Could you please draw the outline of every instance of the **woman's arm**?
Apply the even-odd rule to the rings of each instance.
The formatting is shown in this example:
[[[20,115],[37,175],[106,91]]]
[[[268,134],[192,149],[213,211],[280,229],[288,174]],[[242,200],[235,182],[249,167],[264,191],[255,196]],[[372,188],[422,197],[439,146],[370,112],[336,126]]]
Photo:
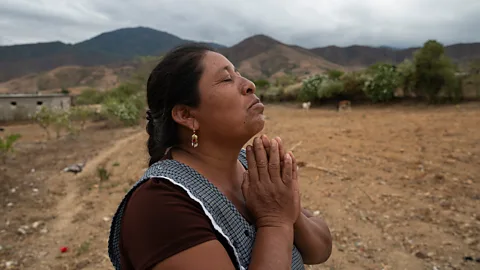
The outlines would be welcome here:
[[[327,261],[331,254],[332,246],[332,238],[328,227],[322,219],[314,216],[311,212],[305,209],[301,208],[301,213],[294,226],[294,240],[295,246],[299,249],[305,264],[319,264]],[[274,138],[278,143],[280,151],[280,157],[284,156],[286,150],[283,145],[282,140],[278,137]],[[266,149],[270,149],[271,145],[270,141],[266,135],[262,135],[262,141]],[[295,179],[298,175],[295,158],[292,153],[294,168]]]
[[[294,225],[294,241],[295,245],[299,250],[302,255],[303,260],[305,264],[319,264],[327,261],[331,254],[332,250],[332,238],[328,227],[324,221],[320,217],[316,217],[309,211],[302,208],[302,212]]]
[[[293,226],[278,226],[274,227],[260,227],[256,234],[256,238],[252,254],[252,260],[249,266],[248,270],[275,270],[290,269],[293,244]],[[234,270],[235,268],[228,254],[222,245],[218,240],[212,240],[198,245],[176,254],[170,257],[156,265],[152,270],[187,270],[191,269],[202,270]]]

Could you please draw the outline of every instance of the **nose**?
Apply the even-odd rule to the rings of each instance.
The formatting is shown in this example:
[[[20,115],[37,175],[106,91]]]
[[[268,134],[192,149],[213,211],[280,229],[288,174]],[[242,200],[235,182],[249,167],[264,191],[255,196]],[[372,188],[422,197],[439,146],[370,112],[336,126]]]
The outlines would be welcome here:
[[[242,94],[245,95],[250,94],[254,94],[256,92],[256,88],[255,84],[251,81],[245,78],[243,78],[245,82],[242,85]]]

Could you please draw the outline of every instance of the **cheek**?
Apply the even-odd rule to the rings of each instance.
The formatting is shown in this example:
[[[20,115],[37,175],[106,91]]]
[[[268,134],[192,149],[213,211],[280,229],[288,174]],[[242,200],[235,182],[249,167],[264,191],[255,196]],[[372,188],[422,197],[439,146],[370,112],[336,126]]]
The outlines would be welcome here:
[[[245,120],[247,113],[245,107],[238,95],[228,94],[230,95],[223,94],[221,95],[213,95],[206,97],[202,105],[202,109],[201,113],[203,119],[209,121],[208,125],[216,124],[220,124],[224,126],[234,127],[240,125],[242,125]]]

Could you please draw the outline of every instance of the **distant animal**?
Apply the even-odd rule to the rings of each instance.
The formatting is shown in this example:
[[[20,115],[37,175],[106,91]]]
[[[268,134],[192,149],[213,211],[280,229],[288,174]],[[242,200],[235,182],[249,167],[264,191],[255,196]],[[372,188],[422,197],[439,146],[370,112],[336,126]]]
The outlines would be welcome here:
[[[304,102],[302,105],[302,108],[305,110],[309,110],[311,106],[311,102],[309,100],[308,102]]]
[[[351,109],[351,102],[348,100],[342,100],[337,103],[337,111],[346,110],[350,111]]]
[[[62,171],[67,172],[71,172],[75,174],[80,173],[85,165],[85,163],[78,163],[69,166],[63,169],[65,170]]]

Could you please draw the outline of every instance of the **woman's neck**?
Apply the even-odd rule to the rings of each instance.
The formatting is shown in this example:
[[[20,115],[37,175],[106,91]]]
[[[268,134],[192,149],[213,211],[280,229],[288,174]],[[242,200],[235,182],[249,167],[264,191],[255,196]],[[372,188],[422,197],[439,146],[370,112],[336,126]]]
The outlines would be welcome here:
[[[183,145],[172,148],[172,158],[189,166],[196,170],[214,184],[228,190],[240,188],[241,182],[242,181],[240,172],[244,171],[243,166],[239,163],[238,158],[241,148],[241,146],[234,147],[230,146],[222,146],[204,141],[195,148],[190,145]]]

